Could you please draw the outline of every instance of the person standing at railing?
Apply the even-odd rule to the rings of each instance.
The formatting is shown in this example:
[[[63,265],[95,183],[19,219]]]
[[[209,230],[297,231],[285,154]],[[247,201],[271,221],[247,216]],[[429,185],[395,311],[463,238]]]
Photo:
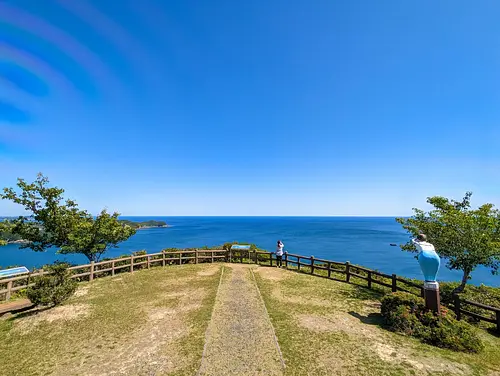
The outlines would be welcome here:
[[[282,266],[282,261],[284,250],[284,244],[280,241],[282,240],[278,240],[277,243],[276,253],[277,263],[277,267],[281,268]]]

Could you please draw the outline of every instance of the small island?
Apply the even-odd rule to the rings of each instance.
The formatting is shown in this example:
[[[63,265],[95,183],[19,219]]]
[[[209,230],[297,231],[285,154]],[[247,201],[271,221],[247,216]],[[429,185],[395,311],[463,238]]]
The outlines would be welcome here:
[[[169,227],[167,223],[164,221],[149,220],[147,221],[139,222],[127,220],[119,220],[119,222],[125,225],[127,225],[135,229],[159,228],[162,228]]]

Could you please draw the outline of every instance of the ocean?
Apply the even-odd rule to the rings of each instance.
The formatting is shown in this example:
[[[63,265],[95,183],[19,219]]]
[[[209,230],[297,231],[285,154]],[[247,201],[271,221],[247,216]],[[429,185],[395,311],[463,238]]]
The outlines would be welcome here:
[[[155,228],[138,230],[136,234],[117,248],[109,251],[105,257],[114,257],[140,250],[145,250],[149,253],[159,252],[165,248],[178,247],[176,248],[212,246],[234,241],[252,243],[266,250],[274,250],[277,239],[282,240],[285,245],[285,250],[292,253],[343,262],[347,261],[390,274],[394,273],[403,276],[413,278],[422,278],[419,266],[413,254],[401,251],[399,247],[390,246],[391,243],[402,244],[410,238],[393,218],[383,217],[202,217],[125,217],[121,218],[135,221],[156,220],[165,220],[171,227],[165,228]],[[58,260],[82,264],[89,262],[83,255],[59,255],[52,251],[37,253],[26,249],[22,250],[16,245],[11,244],[0,248],[0,266],[23,265],[31,269]],[[500,287],[500,276],[493,276],[486,268],[478,268],[472,275],[471,283]],[[460,272],[447,270],[444,259],[437,279],[444,281],[458,281],[462,277]]]

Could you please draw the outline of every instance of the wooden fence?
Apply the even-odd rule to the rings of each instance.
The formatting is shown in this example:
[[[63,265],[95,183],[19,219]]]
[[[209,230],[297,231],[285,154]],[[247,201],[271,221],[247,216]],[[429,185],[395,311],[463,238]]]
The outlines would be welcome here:
[[[97,278],[122,272],[131,272],[142,269],[149,269],[156,266],[177,265],[192,263],[196,264],[200,263],[229,262],[254,263],[265,266],[275,266],[277,262],[275,252],[270,252],[239,250],[205,250],[183,250],[141,255],[137,255],[70,267],[73,272],[72,278],[91,281]],[[345,262],[339,262],[294,254],[285,253],[283,259],[283,266],[288,269],[342,282],[353,283],[371,289],[381,286],[393,292],[402,291],[423,297],[424,292],[423,284],[418,284],[407,280],[394,274],[386,274],[381,272]],[[455,295],[452,307],[458,319],[465,315],[469,316],[477,320],[496,324],[498,333],[500,333],[500,308],[494,307],[463,299]],[[21,290],[34,285],[33,279],[46,273],[42,270],[30,274],[6,279],[0,279],[0,295],[0,300],[9,300],[14,292]],[[464,307],[474,306],[483,314],[472,312]],[[484,311],[493,313],[490,317],[484,316]],[[366,281],[361,284],[355,282],[359,281]]]
[[[402,291],[423,297],[424,293],[423,284],[418,284],[393,274],[390,275],[356,265],[350,264],[350,262],[343,263],[295,254],[285,253],[283,259],[283,266],[289,270],[294,270],[325,278],[348,283],[352,283],[372,289],[377,285],[389,289],[393,292]],[[478,321],[484,321],[489,323],[496,324],[496,330],[500,334],[500,308],[486,305],[460,298],[459,295],[454,295],[454,300],[451,306],[456,314],[458,320],[462,319],[462,315],[466,315]],[[276,265],[275,252],[257,252],[266,254],[265,263],[271,266]],[[469,306],[477,308],[482,314],[474,312],[469,309],[464,309],[464,306]],[[355,279],[367,282],[360,285]],[[489,317],[484,314],[491,313]]]

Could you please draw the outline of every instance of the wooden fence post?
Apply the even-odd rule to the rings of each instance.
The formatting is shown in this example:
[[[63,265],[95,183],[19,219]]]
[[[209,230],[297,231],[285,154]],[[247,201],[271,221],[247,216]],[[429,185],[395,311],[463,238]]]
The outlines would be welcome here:
[[[301,264],[300,263],[300,258],[301,257],[297,256],[297,263],[298,271],[300,271]]]
[[[198,249],[196,249],[195,252],[195,264],[198,264],[198,258],[199,254],[198,253]]]
[[[270,255],[269,259],[270,257],[270,265],[272,268],[273,264],[273,252],[271,252]]]
[[[165,267],[166,262],[165,258],[166,258],[165,250],[162,250],[162,266]]]
[[[346,273],[346,282],[349,283],[350,281],[350,263],[348,260],[345,264],[346,270],[345,269]]]
[[[254,260],[255,264],[258,264],[257,251],[255,248],[254,253]]]
[[[111,271],[113,277],[115,274],[115,262],[113,259],[112,264],[112,269]]]
[[[288,266],[288,254],[286,251],[284,254],[285,267],[287,270]]]
[[[179,265],[182,265],[182,251],[179,251]]]
[[[147,269],[150,269],[150,257],[148,254],[147,259]]]
[[[10,280],[7,284],[6,300],[5,298],[6,301],[10,300],[11,296],[11,291],[13,282],[11,281]]]
[[[372,272],[370,271],[368,271],[368,288],[371,289],[372,287]]]
[[[327,264],[328,272],[328,278],[331,278],[331,263],[329,260]]]
[[[396,274],[392,274],[392,292],[397,292],[397,285]]]
[[[244,251],[240,250],[240,263],[243,263],[243,252]]]
[[[500,333],[500,312],[498,309],[496,312],[496,321],[497,329],[497,333]]]
[[[89,281],[93,281],[94,275],[94,261],[91,261],[90,266],[90,270]]]
[[[214,263],[214,252],[215,251],[211,250],[211,263]]]
[[[130,258],[130,270],[131,274],[133,271],[134,258],[133,254]]]
[[[314,274],[314,256],[311,255],[311,259],[310,257],[311,263],[311,274]]]
[[[453,298],[454,302],[454,308],[457,320],[461,320],[461,313],[460,308],[461,310],[461,304],[460,299],[458,294],[454,294]],[[498,311],[497,313],[497,320],[498,318]]]
[[[230,247],[228,254],[229,252],[229,263],[232,263],[232,250]]]

